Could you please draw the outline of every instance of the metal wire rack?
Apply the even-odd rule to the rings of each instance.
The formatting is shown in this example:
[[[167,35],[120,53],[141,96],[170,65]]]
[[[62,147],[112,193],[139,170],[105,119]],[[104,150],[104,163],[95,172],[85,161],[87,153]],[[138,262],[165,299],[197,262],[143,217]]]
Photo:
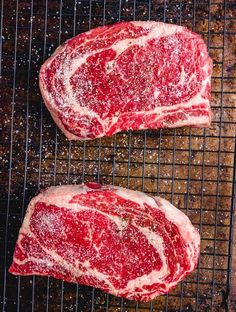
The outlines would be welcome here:
[[[15,1],[2,1],[1,7],[0,74],[2,84],[1,97],[1,182],[0,237],[1,243],[0,261],[1,265],[0,286],[0,304],[4,312],[19,311],[56,311],[124,311],[227,311],[231,264],[235,178],[236,82],[236,63],[233,46],[236,42],[236,1],[200,1],[124,0],[63,0],[57,1],[41,0]],[[38,72],[41,65],[60,43],[76,34],[97,26],[122,20],[150,20],[148,19],[184,25],[201,34],[208,45],[209,52],[214,62],[214,68],[212,82],[212,107],[215,115],[211,129],[184,129],[120,133],[110,138],[86,142],[68,142],[54,124],[41,99],[38,86]],[[187,213],[195,226],[199,228],[202,240],[200,258],[198,268],[169,294],[158,298],[151,303],[138,303],[113,297],[93,288],[61,282],[52,278],[34,277],[17,277],[9,275],[7,270],[11,262],[14,246],[25,210],[29,201],[40,189],[53,184],[72,183],[80,183],[84,181],[99,181],[106,184],[110,183],[159,195],[170,200],[180,209]]]

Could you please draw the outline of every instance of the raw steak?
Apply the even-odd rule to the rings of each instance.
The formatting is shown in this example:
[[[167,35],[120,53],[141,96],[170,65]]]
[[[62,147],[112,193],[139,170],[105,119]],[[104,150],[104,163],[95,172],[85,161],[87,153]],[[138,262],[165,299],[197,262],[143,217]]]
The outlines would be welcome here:
[[[57,124],[69,139],[78,139],[83,140],[109,136],[122,130],[132,130],[166,128],[173,128],[183,126],[201,127],[210,125],[212,115],[209,102],[210,96],[210,78],[212,71],[212,63],[203,40],[199,35],[179,26],[156,22],[146,22],[123,22],[108,26],[99,27],[70,39],[58,48],[55,52],[43,65],[40,72],[40,89],[46,105]]]
[[[148,301],[159,295],[167,292],[195,268],[198,260],[200,239],[198,231],[194,228],[187,217],[167,201],[158,197],[152,197],[145,194],[118,187],[90,183],[85,185],[51,187],[38,195],[30,203],[19,236],[15,249],[13,262],[9,270],[12,274],[28,275],[32,274],[52,276],[70,282],[78,283],[97,287],[111,294],[135,300]]]

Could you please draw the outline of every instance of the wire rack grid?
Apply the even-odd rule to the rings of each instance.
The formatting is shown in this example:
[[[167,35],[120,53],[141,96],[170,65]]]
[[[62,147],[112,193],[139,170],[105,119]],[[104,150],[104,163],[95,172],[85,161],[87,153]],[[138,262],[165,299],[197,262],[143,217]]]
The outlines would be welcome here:
[[[0,230],[1,248],[0,303],[4,312],[19,311],[25,312],[32,311],[74,311],[78,312],[97,311],[227,311],[230,282],[235,184],[235,149],[236,111],[235,103],[236,67],[233,46],[236,42],[236,5],[234,1],[207,1],[115,0],[66,0],[56,1],[40,0],[25,1],[2,1],[1,8],[0,75],[3,88],[1,94],[1,170],[1,206]],[[201,34],[204,38],[214,62],[212,82],[212,106],[214,113],[214,119],[210,129],[183,129],[119,133],[113,137],[86,142],[68,142],[54,124],[42,101],[38,86],[38,74],[40,66],[59,44],[74,35],[100,25],[116,22],[120,20],[154,20],[184,25]],[[86,181],[99,181],[105,184],[114,184],[163,196],[188,215],[192,222],[199,230],[202,238],[200,259],[197,269],[168,295],[159,297],[151,303],[139,303],[114,297],[89,287],[61,282],[52,278],[34,277],[15,277],[6,272],[9,267],[18,233],[28,202],[40,189],[54,184],[81,183]]]

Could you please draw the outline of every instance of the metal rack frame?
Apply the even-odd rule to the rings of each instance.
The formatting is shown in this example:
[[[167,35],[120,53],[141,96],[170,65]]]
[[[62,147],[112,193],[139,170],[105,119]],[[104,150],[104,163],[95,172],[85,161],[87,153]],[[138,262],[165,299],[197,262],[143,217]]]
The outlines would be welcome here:
[[[227,46],[227,36],[235,36],[236,30],[227,28],[230,23],[236,24],[236,4],[232,1],[213,1],[111,0],[75,0],[43,1],[35,0],[23,1],[18,0],[9,2],[3,1],[1,6],[0,73],[4,88],[1,121],[3,127],[0,152],[2,164],[0,226],[0,238],[3,251],[0,255],[1,268],[0,283],[0,304],[5,312],[20,311],[147,311],[227,311],[228,307],[227,297],[230,289],[230,275],[232,258],[233,210],[235,203],[236,158],[235,121],[235,106],[231,102],[231,96],[235,96],[235,90],[229,88],[236,78],[232,73],[225,75],[225,58]],[[181,129],[122,133],[109,138],[88,142],[69,142],[55,126],[42,102],[38,88],[38,71],[41,64],[59,44],[74,35],[96,26],[123,20],[134,20],[136,19],[165,21],[185,25],[202,34],[208,45],[210,53],[216,56],[213,64],[220,70],[213,73],[212,107],[216,113],[212,129]],[[197,270],[176,288],[174,292],[161,297],[149,304],[137,303],[107,295],[98,290],[83,286],[70,284],[48,278],[36,277],[14,277],[7,273],[21,221],[30,198],[42,187],[62,183],[80,183],[85,181],[97,181],[116,184],[160,195],[170,200],[188,214],[193,223],[200,229],[203,247]],[[211,30],[215,22],[219,30]],[[181,167],[184,172],[183,176],[180,172]],[[216,45],[214,39],[219,38]]]

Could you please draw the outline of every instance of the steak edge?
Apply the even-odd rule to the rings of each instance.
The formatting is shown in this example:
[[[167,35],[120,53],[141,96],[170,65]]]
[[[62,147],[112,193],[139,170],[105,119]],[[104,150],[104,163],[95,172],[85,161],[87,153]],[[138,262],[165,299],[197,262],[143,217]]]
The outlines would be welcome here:
[[[9,270],[11,274],[28,275],[39,275],[50,276],[69,282],[78,283],[99,288],[108,293],[129,299],[143,301],[149,301],[161,294],[167,293],[179,282],[195,269],[200,251],[200,237],[198,232],[193,226],[187,216],[167,201],[159,197],[152,197],[143,193],[114,186],[104,186],[94,183],[83,185],[74,185],[50,187],[32,199],[28,207],[19,235],[16,245],[12,264]]]
[[[135,21],[137,22],[122,22],[111,25],[99,27],[78,35],[57,48],[53,55],[42,65],[39,79],[41,92],[45,103],[54,120],[59,127],[70,140],[88,140],[112,135],[123,130],[133,130],[167,128],[174,128],[183,126],[206,127],[210,125],[212,113],[210,107],[210,81],[212,70],[212,62],[208,54],[206,46],[201,36],[181,26],[157,22]]]

